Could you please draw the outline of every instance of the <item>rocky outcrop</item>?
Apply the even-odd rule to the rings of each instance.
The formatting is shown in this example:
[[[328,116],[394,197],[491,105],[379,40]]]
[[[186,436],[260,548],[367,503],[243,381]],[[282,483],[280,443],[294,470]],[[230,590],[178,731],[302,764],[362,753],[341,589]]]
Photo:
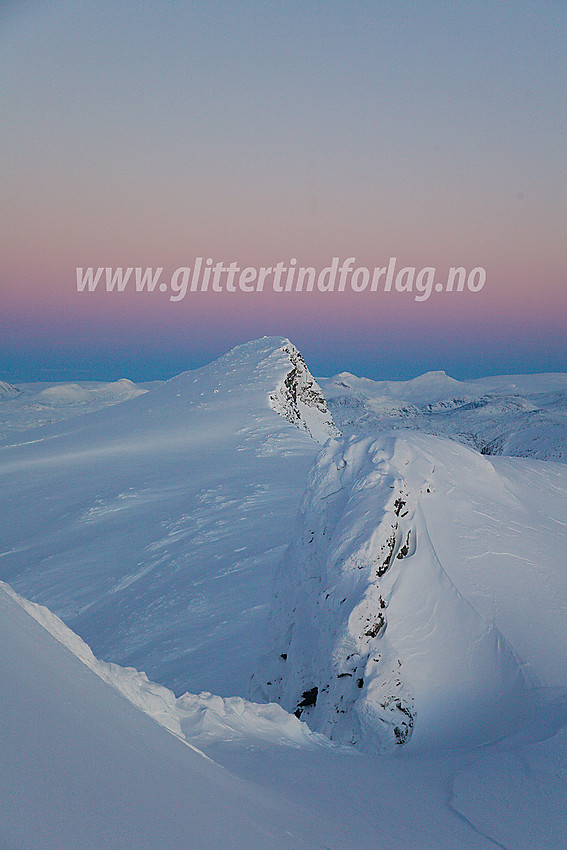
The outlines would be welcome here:
[[[351,443],[331,443],[316,463],[300,513],[300,527],[279,571],[277,590],[277,610],[272,622],[277,644],[272,657],[273,663],[263,682],[255,681],[265,699],[276,700],[314,729],[341,743],[358,744],[375,752],[408,742],[412,734],[416,715],[414,698],[403,677],[402,660],[388,639],[388,605],[392,582],[387,575],[390,570],[399,571],[402,560],[410,555],[416,541],[412,525],[413,511],[404,487],[389,476],[382,476],[380,491],[386,499],[380,519],[378,505],[370,527],[356,507],[365,500],[372,475],[362,469],[367,440],[362,453]],[[354,521],[349,534],[344,519]]]
[[[21,391],[16,387],[4,381],[0,381],[0,399],[7,399],[14,398],[20,395]]]
[[[269,397],[269,402],[272,409],[292,424],[305,431],[318,442],[324,443],[327,439],[340,436],[340,432],[334,423],[321,389],[309,371],[301,354],[292,343],[286,341],[280,350],[288,356],[291,367],[281,382]]]

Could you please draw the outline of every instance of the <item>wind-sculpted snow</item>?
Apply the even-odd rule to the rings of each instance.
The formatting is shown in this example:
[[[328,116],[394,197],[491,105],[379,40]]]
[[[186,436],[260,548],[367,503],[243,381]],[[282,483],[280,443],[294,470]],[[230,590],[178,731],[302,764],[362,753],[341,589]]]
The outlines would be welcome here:
[[[295,717],[286,713],[279,705],[254,704],[240,697],[223,698],[209,693],[194,694],[186,693],[177,699],[170,689],[149,680],[144,672],[99,660],[87,644],[46,607],[31,602],[16,594],[9,585],[0,581],[0,594],[13,600],[75,656],[101,679],[125,696],[128,700],[174,734],[188,743],[255,738],[280,744],[303,745],[313,742],[324,743]]]
[[[32,431],[0,448],[0,511],[4,520],[0,573],[20,594],[49,607],[90,644],[98,657],[145,670],[151,678],[183,694],[185,690],[215,692],[227,696],[244,692],[250,675],[250,647],[257,647],[269,606],[273,571],[283,552],[311,464],[319,447],[304,427],[297,427],[271,409],[269,398],[299,365],[298,352],[285,338],[266,338],[239,346],[210,365],[180,375],[122,403]],[[328,422],[314,389],[314,407],[301,403],[302,422],[322,440]],[[298,397],[305,397],[310,377],[306,371],[296,373]]]
[[[464,598],[449,577],[432,544],[422,504],[435,497],[437,482],[434,462],[408,437],[333,441],[321,452],[311,473],[294,536],[277,574],[277,606],[270,625],[273,647],[266,674],[255,677],[253,693],[275,700],[330,738],[374,751],[412,742],[414,746],[447,746],[456,742],[492,740],[508,732],[526,706],[526,684],[514,653],[501,633]],[[462,460],[486,487],[499,487],[492,465],[475,453],[461,447]],[[431,449],[444,448],[433,438]]]

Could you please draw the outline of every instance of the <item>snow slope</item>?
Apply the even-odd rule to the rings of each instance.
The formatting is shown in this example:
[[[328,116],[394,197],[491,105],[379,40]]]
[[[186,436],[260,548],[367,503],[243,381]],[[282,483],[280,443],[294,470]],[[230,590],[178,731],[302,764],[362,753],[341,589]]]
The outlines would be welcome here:
[[[556,695],[541,688],[567,688],[567,611],[563,603],[567,595],[567,525],[559,518],[567,515],[567,471],[563,466],[522,468],[539,486],[527,488],[511,462],[501,471],[480,454],[448,440],[406,432],[374,438],[358,438],[329,442],[312,469],[293,540],[277,574],[277,604],[269,625],[272,647],[265,674],[255,676],[253,695],[281,701],[282,705],[333,739],[379,752],[402,743],[412,748],[460,746],[493,741],[537,720],[541,701]]]
[[[4,850],[94,850],[192,847],[197,848],[290,848],[311,840],[320,847],[310,823],[298,831],[293,825],[303,817],[256,784],[235,777],[159,725],[43,629],[3,584],[0,588],[0,672],[2,684],[0,723],[2,746],[0,844]],[[42,618],[53,627],[58,625],[45,611]]]
[[[335,422],[347,434],[373,433],[393,428],[409,428],[434,434],[448,436],[489,455],[509,455],[565,462],[567,457],[567,374],[551,374],[516,376],[500,376],[458,382],[443,372],[431,372],[408,381],[374,381],[344,373],[329,379],[319,379]]]
[[[24,596],[48,606],[88,642],[99,657],[146,670],[150,676],[178,692],[206,690],[228,696],[244,692],[250,675],[250,647],[258,647],[270,600],[273,571],[281,558],[310,467],[319,447],[308,431],[323,439],[336,431],[317,394],[305,397],[294,425],[271,409],[270,398],[297,371],[298,353],[288,340],[267,338],[238,347],[211,365],[176,377],[124,403],[33,431],[0,448],[0,509],[5,522],[0,563],[0,575]],[[298,380],[297,397],[312,380],[304,367]]]
[[[261,706],[207,695],[186,695],[179,699],[137,672],[98,662],[85,644],[48,611],[19,598],[6,584],[0,584],[0,675],[4,692],[0,704],[0,733],[3,744],[1,777],[0,846],[5,850],[97,850],[189,847],[222,850],[281,847],[374,850],[398,847],[408,850],[563,847],[567,838],[564,762],[567,746],[565,732],[556,733],[561,706],[549,718],[548,727],[524,731],[521,741],[416,758],[369,757],[350,748],[334,747],[276,706]]]
[[[422,422],[475,415],[486,406],[487,387],[468,382],[469,397],[442,372],[378,398],[371,383],[343,375],[344,421],[357,412],[342,438],[328,412],[342,410],[336,396],[329,402],[288,339],[264,339],[239,347],[205,368],[179,376],[119,404],[13,436],[0,447],[1,578],[51,611],[26,602],[0,584],[1,740],[6,743],[1,774],[0,847],[26,847],[203,847],[452,848],[558,848],[567,846],[565,758],[567,754],[567,466],[538,460],[484,456],[454,440],[418,432]],[[527,416],[536,401],[537,378],[516,386],[526,395],[512,400],[510,381],[493,386],[494,420],[508,437],[509,417]],[[547,382],[546,406],[562,414],[563,392],[560,380]],[[378,421],[397,424],[394,432],[372,432]],[[55,614],[93,646],[92,651]]]

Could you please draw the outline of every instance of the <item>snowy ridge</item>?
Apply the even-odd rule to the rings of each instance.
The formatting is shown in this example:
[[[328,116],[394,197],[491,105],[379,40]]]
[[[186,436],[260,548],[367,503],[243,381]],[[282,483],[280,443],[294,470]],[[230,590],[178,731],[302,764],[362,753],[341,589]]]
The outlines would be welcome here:
[[[340,432],[334,423],[321,388],[310,373],[300,352],[290,341],[286,339],[280,351],[288,356],[292,367],[269,398],[271,408],[288,421],[305,431],[317,441],[323,443],[330,438],[340,436]]]
[[[145,674],[131,668],[124,668],[112,663],[101,661],[95,657],[90,648],[83,640],[64,624],[62,620],[45,607],[29,601],[19,595],[6,583],[0,581],[0,588],[23,608],[53,636],[104,681],[116,688],[134,704],[174,734],[182,738],[181,730],[175,707],[175,696],[170,690],[158,684],[149,681]]]
[[[23,383],[17,388],[0,381],[0,399],[2,403],[0,410],[0,439],[11,434],[25,431],[89,413],[132,399],[147,391],[125,378],[112,382],[87,382],[58,384],[52,383]]]
[[[138,396],[147,391],[137,386],[130,379],[122,378],[114,382],[97,385],[90,384],[84,385],[72,383],[50,386],[40,391],[37,396],[37,401],[46,404],[78,404],[98,401],[111,404]]]
[[[224,698],[204,692],[198,695],[186,693],[178,699],[168,688],[149,680],[144,672],[97,659],[88,645],[47,608],[25,599],[19,595],[7,584],[0,581],[0,591],[13,599],[48,632],[100,678],[118,691],[138,708],[195,749],[191,742],[198,740],[204,742],[236,740],[245,737],[296,746],[315,743],[326,744],[325,739],[312,733],[307,726],[275,704],[265,705],[254,704],[240,697]]]
[[[253,693],[276,700],[332,739],[376,752],[409,742],[414,734],[422,745],[446,746],[460,740],[487,741],[506,733],[527,688],[515,656],[503,636],[465,600],[444,571],[431,542],[420,503],[435,491],[435,470],[428,457],[404,437],[333,441],[318,455],[299,514],[298,527],[277,576],[277,606],[270,627],[275,645],[265,675],[254,677]],[[481,466],[480,475],[490,475],[490,464],[463,448]]]

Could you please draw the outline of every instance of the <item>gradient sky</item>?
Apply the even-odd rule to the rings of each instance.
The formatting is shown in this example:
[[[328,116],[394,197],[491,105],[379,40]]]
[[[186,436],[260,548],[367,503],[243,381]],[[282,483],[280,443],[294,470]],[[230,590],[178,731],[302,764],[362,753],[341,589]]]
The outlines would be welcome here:
[[[345,370],[375,378],[409,377],[436,368],[458,377],[514,372],[567,371],[567,80],[567,8],[564,2],[363,2],[160,2],[20,0],[0,6],[0,72],[3,90],[0,147],[3,201],[0,224],[0,380],[112,379],[125,375],[137,380],[168,376],[209,361],[240,342],[266,334],[291,337],[317,375]],[[299,264],[325,267],[333,257],[356,257],[357,265],[382,266],[395,256],[399,266],[435,266],[442,280],[450,266],[485,267],[488,279],[482,293],[440,293],[419,304],[410,293],[203,294],[174,303],[159,293],[77,293],[76,266],[191,266],[196,256],[260,267],[297,257]]]

